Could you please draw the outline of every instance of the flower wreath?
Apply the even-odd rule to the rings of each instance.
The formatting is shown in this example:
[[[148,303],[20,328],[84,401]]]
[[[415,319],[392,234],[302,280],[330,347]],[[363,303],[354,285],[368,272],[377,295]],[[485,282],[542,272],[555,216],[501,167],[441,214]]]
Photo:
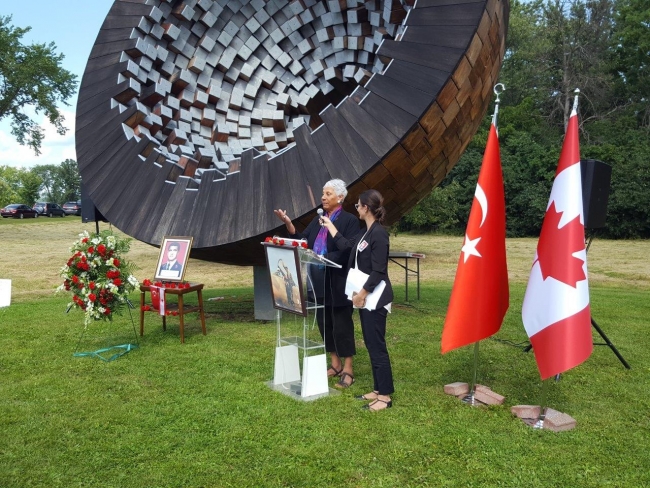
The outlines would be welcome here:
[[[72,301],[69,305],[68,310],[73,307],[82,309],[85,314],[84,325],[88,325],[95,320],[111,320],[115,314],[121,314],[122,308],[126,305],[129,294],[139,286],[138,280],[133,276],[132,271],[137,267],[121,258],[122,255],[130,250],[130,239],[119,238],[110,231],[105,231],[91,237],[88,232],[84,231],[70,249],[72,255],[65,265],[61,268],[61,276],[65,281],[57,288],[57,292],[66,291],[72,293]]]

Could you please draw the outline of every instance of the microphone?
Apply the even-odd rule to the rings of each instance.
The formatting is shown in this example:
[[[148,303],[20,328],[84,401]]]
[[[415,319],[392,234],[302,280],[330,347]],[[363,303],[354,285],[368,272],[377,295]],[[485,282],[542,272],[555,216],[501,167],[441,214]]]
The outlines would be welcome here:
[[[323,212],[324,213],[322,208],[318,208],[317,211],[317,213],[319,217],[319,222],[321,226],[323,226],[323,222],[321,218],[323,216]]]

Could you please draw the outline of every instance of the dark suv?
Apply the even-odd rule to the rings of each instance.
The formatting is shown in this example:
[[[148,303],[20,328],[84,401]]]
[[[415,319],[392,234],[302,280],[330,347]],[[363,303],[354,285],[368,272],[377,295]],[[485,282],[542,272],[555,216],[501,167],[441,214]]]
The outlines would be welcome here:
[[[74,215],[81,216],[81,201],[79,200],[77,201],[72,201],[64,203],[62,207],[66,214],[69,215]]]
[[[62,207],[55,203],[45,202],[37,202],[33,207],[39,214],[49,216],[47,217],[52,217],[56,215],[63,217],[65,217],[66,213]]]

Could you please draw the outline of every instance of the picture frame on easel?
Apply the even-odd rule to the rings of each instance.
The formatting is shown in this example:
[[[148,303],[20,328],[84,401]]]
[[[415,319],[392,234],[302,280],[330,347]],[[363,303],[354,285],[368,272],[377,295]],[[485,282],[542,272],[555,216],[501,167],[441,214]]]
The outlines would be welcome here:
[[[307,304],[304,295],[302,279],[300,271],[300,261],[297,247],[284,247],[267,244],[265,244],[266,257],[274,308],[292,313],[298,315],[307,316]]]

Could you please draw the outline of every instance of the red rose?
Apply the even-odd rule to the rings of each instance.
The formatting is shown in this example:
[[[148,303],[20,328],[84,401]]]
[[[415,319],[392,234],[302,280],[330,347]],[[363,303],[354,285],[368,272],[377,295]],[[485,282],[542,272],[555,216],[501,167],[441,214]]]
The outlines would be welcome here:
[[[95,294],[92,293],[88,295],[88,298],[91,302],[95,302],[96,298],[97,298]]]
[[[280,239],[279,242],[280,245],[284,245],[285,243],[284,239]]]
[[[111,310],[109,308],[105,308],[104,313],[107,316],[111,314]]]
[[[113,259],[113,264],[115,267],[119,267],[120,266],[120,262],[117,258]]]
[[[94,253],[94,247],[92,246],[90,246],[87,251],[90,254]]]
[[[303,248],[307,248],[308,246],[309,245],[305,242],[302,242],[301,244]]]
[[[72,282],[76,284],[77,282],[78,284],[79,280],[78,276],[74,275],[73,274],[72,281]]]
[[[90,282],[89,284],[89,288],[92,290],[93,290],[97,287],[96,286],[94,282]]]
[[[297,241],[293,241],[292,244],[293,247],[298,247],[298,243]]]
[[[118,278],[117,278],[113,280],[114,285],[119,286],[122,284],[122,280]]]
[[[146,278],[143,282],[143,285],[146,286],[150,286],[152,284],[151,280],[147,279]]]
[[[103,255],[106,251],[106,249],[105,245],[101,244],[97,246],[97,251],[101,254]]]
[[[85,237],[80,241],[83,243],[87,243],[89,239]]]

